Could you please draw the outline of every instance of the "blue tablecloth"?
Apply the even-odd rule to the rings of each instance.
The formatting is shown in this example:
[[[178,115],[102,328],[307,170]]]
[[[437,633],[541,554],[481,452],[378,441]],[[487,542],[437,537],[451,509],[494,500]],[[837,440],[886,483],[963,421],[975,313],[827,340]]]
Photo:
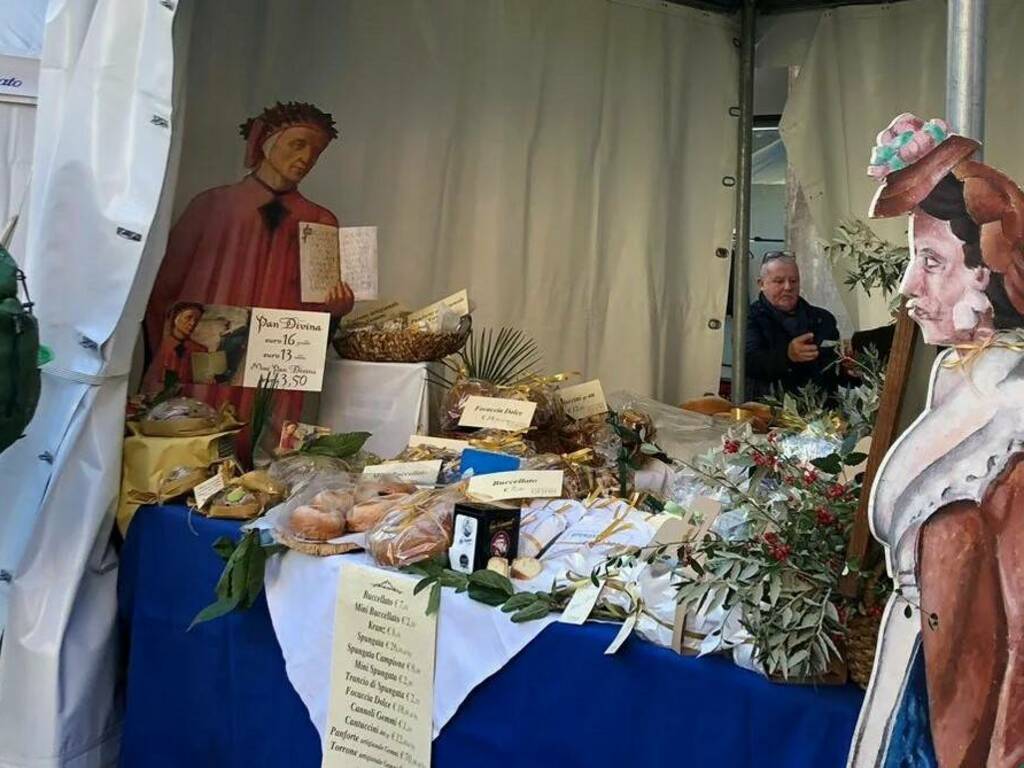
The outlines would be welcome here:
[[[502,765],[578,767],[687,765],[720,768],[842,768],[862,697],[858,689],[777,685],[721,659],[685,658],[632,637],[615,657],[602,655],[616,628],[605,625],[574,626],[554,624],[470,696],[434,743],[433,763],[439,768]],[[318,737],[301,701],[289,683],[264,599],[245,614],[235,614],[185,631],[194,614],[209,602],[222,565],[210,545],[220,535],[237,533],[237,523],[192,517],[181,507],[142,508],[131,525],[122,553],[119,600],[128,660],[122,765],[126,768],[271,767],[308,768],[321,765]]]

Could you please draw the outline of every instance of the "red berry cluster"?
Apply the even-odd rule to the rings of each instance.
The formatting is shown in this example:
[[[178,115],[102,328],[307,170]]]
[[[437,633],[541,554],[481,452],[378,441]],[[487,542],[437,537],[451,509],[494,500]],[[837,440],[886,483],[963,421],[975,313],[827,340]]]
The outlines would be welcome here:
[[[803,476],[803,480],[805,485],[809,487],[813,485],[818,479],[818,475],[816,471],[812,470],[805,470]]]
[[[727,454],[734,454],[738,452],[740,448],[740,444],[737,440],[726,439],[723,444],[723,452]]]
[[[829,526],[835,524],[837,520],[837,516],[829,510],[824,507],[819,507],[816,511],[816,519],[819,525],[824,526]]]
[[[788,559],[792,551],[789,545],[782,542],[775,532],[769,532],[762,535],[767,547],[769,555],[777,561],[782,562]]]
[[[752,458],[756,466],[775,469],[778,465],[778,461],[777,457],[755,450],[752,454]]]
[[[826,496],[833,501],[844,497],[849,492],[846,486],[840,483],[835,483],[830,485],[826,491]]]

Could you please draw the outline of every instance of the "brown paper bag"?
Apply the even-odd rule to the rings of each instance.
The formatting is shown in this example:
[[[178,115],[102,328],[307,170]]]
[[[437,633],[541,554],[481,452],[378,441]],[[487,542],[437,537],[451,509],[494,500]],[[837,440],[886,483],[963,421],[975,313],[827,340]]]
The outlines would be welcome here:
[[[124,440],[121,490],[117,513],[117,523],[122,535],[126,532],[131,520],[140,505],[162,503],[173,497],[165,495],[170,491],[178,495],[187,492],[196,484],[188,485],[188,481],[171,486],[167,482],[168,474],[177,468],[188,467],[202,470],[203,476],[192,476],[199,482],[208,477],[211,466],[234,455],[234,440],[237,428],[207,435],[172,437],[153,437],[143,435],[129,423],[131,435]]]

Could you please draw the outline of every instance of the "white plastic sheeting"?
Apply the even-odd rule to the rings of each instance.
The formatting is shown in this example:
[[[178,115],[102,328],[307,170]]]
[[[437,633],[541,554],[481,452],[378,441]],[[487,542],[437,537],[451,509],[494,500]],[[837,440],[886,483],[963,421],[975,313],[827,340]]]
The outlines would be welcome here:
[[[114,764],[119,740],[119,715],[114,693],[117,648],[115,626],[117,561],[108,545],[118,484],[127,372],[143,311],[166,239],[170,209],[162,196],[168,166],[167,199],[173,190],[172,124],[180,118],[172,109],[174,3],[157,0],[53,0],[48,14],[41,77],[40,105],[24,263],[45,343],[55,351],[55,362],[45,370],[40,408],[25,437],[0,457],[5,512],[29,521],[15,545],[21,549],[9,586],[9,614],[0,657],[0,766],[71,766],[85,768]]]
[[[31,58],[38,58],[42,50],[43,32],[48,0],[0,0],[0,56],[15,56]]]

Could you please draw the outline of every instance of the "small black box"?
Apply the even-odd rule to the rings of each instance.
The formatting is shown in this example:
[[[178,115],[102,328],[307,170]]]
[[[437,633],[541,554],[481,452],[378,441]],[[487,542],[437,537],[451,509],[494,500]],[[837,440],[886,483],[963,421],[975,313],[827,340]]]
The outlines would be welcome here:
[[[450,568],[467,574],[486,568],[490,557],[500,557],[510,562],[517,556],[520,522],[520,509],[516,507],[501,507],[493,505],[467,502],[456,504],[454,511],[453,530],[453,543],[449,551]]]

